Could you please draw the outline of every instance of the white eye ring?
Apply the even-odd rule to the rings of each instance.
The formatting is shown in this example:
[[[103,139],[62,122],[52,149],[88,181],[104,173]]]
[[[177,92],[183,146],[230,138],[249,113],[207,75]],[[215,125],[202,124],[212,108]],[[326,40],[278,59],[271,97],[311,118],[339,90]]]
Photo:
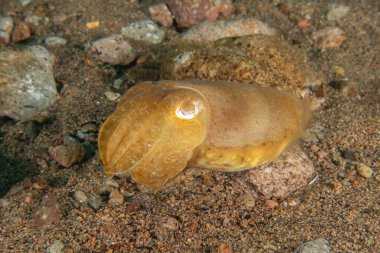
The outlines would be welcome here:
[[[198,104],[194,104],[194,107],[192,111],[188,111],[182,108],[178,108],[176,111],[176,115],[178,118],[187,120],[192,119],[198,114],[199,110],[199,106]]]

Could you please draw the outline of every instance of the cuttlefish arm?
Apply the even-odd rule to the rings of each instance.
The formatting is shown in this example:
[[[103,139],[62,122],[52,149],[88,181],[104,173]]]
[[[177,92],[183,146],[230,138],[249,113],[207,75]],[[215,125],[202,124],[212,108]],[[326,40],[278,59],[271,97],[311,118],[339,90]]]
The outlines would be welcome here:
[[[129,175],[138,183],[150,189],[158,189],[162,187],[184,169],[188,165],[223,171],[235,171],[251,168],[273,160],[291,143],[298,139],[302,134],[309,119],[309,110],[307,105],[296,97],[287,93],[254,85],[214,81],[161,81],[156,83],[147,82],[136,85],[125,93],[120,101],[116,110],[104,123],[99,134],[99,151],[106,175]]]
[[[115,112],[104,122],[99,135],[99,148],[100,156],[103,162],[106,175],[129,175],[138,183],[150,189],[162,188],[168,180],[174,177],[186,167],[187,163],[193,155],[193,150],[203,142],[206,137],[207,113],[206,104],[203,97],[196,91],[189,89],[178,89],[174,87],[162,87],[148,83],[142,83],[128,90],[121,100]]]

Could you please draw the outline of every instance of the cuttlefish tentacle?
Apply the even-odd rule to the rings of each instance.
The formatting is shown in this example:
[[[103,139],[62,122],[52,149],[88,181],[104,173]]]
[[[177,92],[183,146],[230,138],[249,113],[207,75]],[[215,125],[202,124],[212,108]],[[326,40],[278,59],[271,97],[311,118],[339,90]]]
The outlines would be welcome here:
[[[308,123],[310,116],[310,110],[305,101],[301,101],[296,97],[287,93],[250,84],[241,84],[217,81],[162,81],[157,83],[147,82],[136,85],[124,94],[116,110],[102,126],[99,136],[99,151],[107,175],[129,175],[138,183],[150,189],[160,189],[187,166],[192,166],[224,171],[237,171],[254,167],[275,159],[284,149],[301,136]]]

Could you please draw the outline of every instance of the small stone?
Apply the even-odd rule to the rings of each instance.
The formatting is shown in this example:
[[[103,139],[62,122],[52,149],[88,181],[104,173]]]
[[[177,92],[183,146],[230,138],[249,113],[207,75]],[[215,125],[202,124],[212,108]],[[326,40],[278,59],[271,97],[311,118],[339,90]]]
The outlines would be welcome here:
[[[112,186],[112,187],[117,189],[117,188],[121,187],[119,185],[115,180],[111,179],[107,179],[105,183],[107,185]]]
[[[112,36],[108,37],[97,40],[91,43],[90,50],[96,54],[96,58],[101,61],[113,65],[127,65],[134,61],[137,57],[137,53],[135,49],[125,40],[123,36],[117,35]]]
[[[189,231],[193,232],[197,230],[198,226],[197,223],[190,223],[188,226]]]
[[[32,2],[32,0],[19,0],[19,3],[23,6],[25,6]]]
[[[252,195],[248,194],[247,194],[242,197],[242,201],[245,207],[249,209],[251,209],[255,207],[255,199]]]
[[[297,248],[295,251],[295,253],[330,253],[330,248],[328,244],[328,241],[322,238],[315,240],[304,243],[297,247]]]
[[[360,164],[357,169],[358,174],[363,177],[367,179],[371,178],[373,174],[373,170],[369,167],[363,164]]]
[[[151,19],[155,22],[162,26],[167,27],[171,26],[173,23],[173,16],[166,4],[162,3],[160,4],[154,5],[149,7],[149,11]]]
[[[379,183],[380,181],[380,174],[378,174],[375,178]],[[1,203],[0,205],[1,207]]]
[[[100,196],[93,194],[95,195],[90,195],[87,201],[88,201],[88,205],[96,211],[97,210],[99,210],[102,204],[102,200]]]
[[[113,205],[119,205],[123,204],[124,200],[124,198],[123,194],[122,194],[118,191],[119,190],[113,189],[110,194],[108,204]]]
[[[343,18],[347,16],[351,8],[345,5],[332,5],[329,10],[327,14],[327,20],[332,21],[338,21]]]
[[[9,200],[4,198],[0,198],[0,207],[4,207],[8,206],[10,202],[9,201]]]
[[[25,18],[25,22],[28,24],[32,25],[33,28],[33,26],[35,27],[39,26],[41,21],[43,20],[43,18],[39,16],[35,15],[31,13],[29,13]]]
[[[46,193],[42,198],[41,204],[40,205],[37,209],[33,216],[34,224],[39,227],[45,227],[50,226],[56,223],[60,220],[61,216],[60,205],[56,196],[52,193]]]
[[[272,209],[279,206],[279,203],[277,201],[273,200],[267,200],[266,199],[265,204],[268,209]]]
[[[329,48],[337,48],[346,40],[346,36],[344,31],[341,29],[337,27],[327,27],[317,31],[312,34],[312,38],[322,50]]]
[[[84,147],[80,144],[75,142],[70,142],[67,144],[61,145],[49,148],[49,153],[52,158],[56,161],[63,166],[67,168],[70,167],[75,164],[80,162],[84,160],[85,155],[85,151]]]
[[[295,200],[293,199],[288,201],[288,206],[293,207],[298,205],[298,202]]]
[[[139,21],[132,23],[131,23],[121,29],[121,33],[130,38],[135,40],[148,42],[153,44],[157,44],[162,42],[163,41],[165,36],[165,32],[160,28],[159,28],[157,24],[150,20],[141,20],[143,21]]]
[[[357,82],[346,80],[334,80],[329,83],[330,86],[335,89],[339,91],[339,93],[345,97],[354,97],[358,96],[359,92],[359,86]]]
[[[98,128],[96,124],[90,122],[88,123],[83,124],[81,128],[77,131],[77,136],[81,139],[86,139],[97,134]]]
[[[168,216],[162,216],[164,217],[160,217],[159,220],[160,225],[165,228],[171,230],[178,230],[180,226],[179,222],[176,218]]]
[[[67,44],[67,40],[61,37],[57,36],[49,36],[44,39],[45,44],[49,47],[56,47],[63,46]]]
[[[297,26],[301,29],[305,29],[308,28],[312,25],[312,21],[310,19],[306,18],[299,20],[297,25],[299,25]]]
[[[333,69],[334,73],[339,76],[344,77],[345,75],[345,69],[342,67],[338,66],[334,66]]]
[[[105,94],[105,95],[107,98],[108,99],[111,101],[115,101],[119,99],[121,96],[119,93],[116,93],[111,91],[107,91]]]
[[[38,193],[34,191],[30,192],[29,192],[25,194],[24,198],[24,202],[27,203],[31,203],[35,202],[38,196]]]
[[[14,24],[13,19],[9,17],[3,17],[1,18],[0,19],[0,45],[4,44],[8,44],[10,41],[11,32],[12,32]]]
[[[65,245],[59,240],[55,240],[53,244],[47,249],[46,253],[64,253],[64,251]]]
[[[16,25],[12,34],[12,42],[17,43],[25,40],[31,37],[32,36],[32,32],[30,27],[27,23],[23,22],[21,22]]]
[[[190,29],[181,36],[182,40],[196,42],[210,42],[215,41],[222,38],[232,37],[253,35],[257,34],[274,35],[275,31],[266,24],[256,19],[252,18],[242,18],[244,19],[230,20],[223,20],[212,22],[204,22]]]
[[[187,28],[205,21],[216,21],[220,17],[226,17],[230,15],[234,10],[234,6],[231,0],[221,0],[217,1],[211,0],[198,0],[194,1],[172,0],[168,0],[167,3],[169,8],[174,15],[176,23],[181,27]]]
[[[113,88],[118,89],[120,89],[124,82],[125,81],[124,78],[117,78],[119,79],[115,79],[113,83]]]
[[[233,252],[232,247],[232,245],[227,243],[222,243],[219,247],[217,252],[220,253],[231,253]]]
[[[140,201],[138,200],[134,200],[129,203],[128,203],[126,207],[126,211],[129,213],[133,213],[139,211],[142,207],[142,205]]]
[[[75,192],[74,195],[75,200],[77,201],[81,204],[83,204],[87,202],[87,197],[84,192],[78,190],[78,191]]]
[[[0,116],[7,116],[17,120],[21,120],[25,121],[31,119],[49,107],[57,99],[57,93],[55,81],[53,73],[53,67],[54,57],[44,47],[38,46],[33,46],[18,50],[8,49],[0,51]]]
[[[86,23],[86,27],[90,30],[95,29],[99,27],[100,23],[99,21],[93,21]]]

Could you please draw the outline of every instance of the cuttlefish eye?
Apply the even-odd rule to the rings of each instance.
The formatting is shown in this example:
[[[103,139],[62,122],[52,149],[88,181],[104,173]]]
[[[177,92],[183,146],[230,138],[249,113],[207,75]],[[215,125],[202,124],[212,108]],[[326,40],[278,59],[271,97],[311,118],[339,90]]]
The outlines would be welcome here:
[[[198,101],[188,101],[179,106],[176,110],[176,117],[187,120],[192,119],[195,117],[196,117],[200,110],[200,105]]]

